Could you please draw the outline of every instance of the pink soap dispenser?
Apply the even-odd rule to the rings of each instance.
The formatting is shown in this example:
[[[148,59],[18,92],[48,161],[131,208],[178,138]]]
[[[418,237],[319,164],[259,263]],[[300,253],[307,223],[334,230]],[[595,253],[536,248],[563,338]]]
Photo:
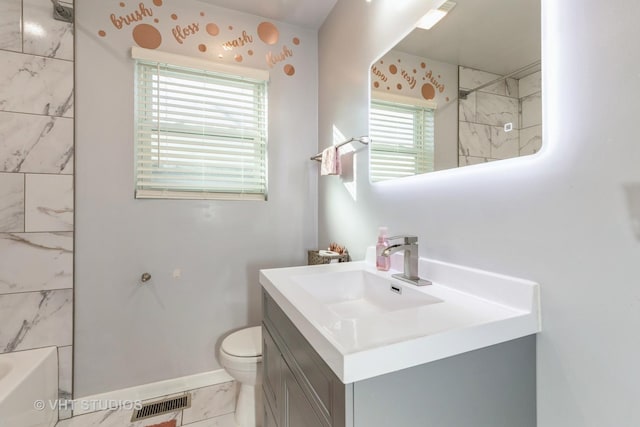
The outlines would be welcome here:
[[[379,227],[379,233],[378,240],[376,246],[376,269],[383,271],[388,271],[390,268],[390,257],[386,256],[382,256],[382,252],[389,246],[387,235],[388,230],[387,227]]]

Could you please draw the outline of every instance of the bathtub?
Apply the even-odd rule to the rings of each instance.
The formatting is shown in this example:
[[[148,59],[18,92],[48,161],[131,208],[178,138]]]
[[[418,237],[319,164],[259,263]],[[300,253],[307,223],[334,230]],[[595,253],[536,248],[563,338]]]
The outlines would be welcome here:
[[[56,347],[49,347],[40,349],[0,354],[0,427],[51,427],[56,424],[58,417],[57,399],[58,393],[58,370],[57,351]],[[40,405],[42,409],[35,408]]]

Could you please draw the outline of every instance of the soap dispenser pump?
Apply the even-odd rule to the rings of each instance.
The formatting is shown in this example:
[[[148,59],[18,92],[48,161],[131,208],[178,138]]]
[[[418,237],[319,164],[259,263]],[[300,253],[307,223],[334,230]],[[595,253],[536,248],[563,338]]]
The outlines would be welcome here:
[[[381,255],[382,253],[389,245],[387,234],[388,230],[387,227],[380,227],[379,230],[378,240],[376,246],[376,269],[383,271],[388,271],[390,268],[390,257]]]

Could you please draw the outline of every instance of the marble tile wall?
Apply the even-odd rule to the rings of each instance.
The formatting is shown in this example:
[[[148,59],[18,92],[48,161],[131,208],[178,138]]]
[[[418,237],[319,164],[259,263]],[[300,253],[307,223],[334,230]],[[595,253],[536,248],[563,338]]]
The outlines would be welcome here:
[[[58,383],[59,399],[64,400],[72,400],[72,346],[65,346],[63,347],[58,347],[59,371],[59,381]],[[72,414],[71,408],[67,408],[61,407],[59,410],[59,419],[65,419],[70,418]]]
[[[4,0],[0,5],[0,50],[21,51],[22,47],[21,38],[21,22],[22,4],[21,0]]]
[[[21,174],[14,174],[0,173],[0,232],[24,231],[24,176]]]
[[[226,382],[190,391],[191,397],[191,407],[186,409],[153,417],[135,422],[131,422],[133,411],[124,409],[99,411],[81,415],[59,422],[56,427],[151,427],[175,420],[175,426],[202,427],[235,427],[234,415],[236,395],[237,391],[235,382]],[[153,402],[168,397],[175,397],[179,395],[171,395],[145,401],[141,403]]]
[[[69,399],[72,393],[73,245],[74,213],[73,177],[74,125],[73,25],[52,19],[52,3],[48,0],[1,0],[0,5],[0,93],[0,326],[0,353],[50,346],[58,346],[60,399]],[[62,417],[71,416],[63,412]]]
[[[542,143],[542,99],[541,72],[536,72],[520,79],[519,84],[521,107],[521,121],[520,142],[519,147],[520,151],[519,156],[533,154],[540,150]]]
[[[519,152],[519,85],[516,79],[507,79],[478,90],[459,102],[459,166],[469,165],[517,156]],[[460,89],[472,89],[496,79],[499,75],[466,67],[459,67],[459,83]],[[506,123],[512,123],[514,131],[505,132],[504,127]]]
[[[512,78],[506,79],[470,94],[467,98],[459,100],[459,165],[463,166],[533,154],[540,149],[542,142],[542,116],[540,71],[517,80]],[[460,89],[472,89],[495,79],[500,75],[465,67],[459,67],[459,81]],[[506,131],[504,125],[512,123],[512,131]]]

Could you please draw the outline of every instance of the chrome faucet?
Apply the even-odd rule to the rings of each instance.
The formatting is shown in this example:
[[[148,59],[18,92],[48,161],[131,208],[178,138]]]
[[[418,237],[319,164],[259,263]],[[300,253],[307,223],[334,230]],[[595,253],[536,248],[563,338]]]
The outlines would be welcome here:
[[[432,285],[432,282],[418,278],[418,244],[416,236],[395,236],[388,239],[391,240],[403,239],[403,243],[399,244],[394,244],[388,247],[381,252],[381,256],[388,257],[392,254],[399,251],[404,251],[404,272],[400,274],[393,274],[392,277],[393,277],[418,286]]]

